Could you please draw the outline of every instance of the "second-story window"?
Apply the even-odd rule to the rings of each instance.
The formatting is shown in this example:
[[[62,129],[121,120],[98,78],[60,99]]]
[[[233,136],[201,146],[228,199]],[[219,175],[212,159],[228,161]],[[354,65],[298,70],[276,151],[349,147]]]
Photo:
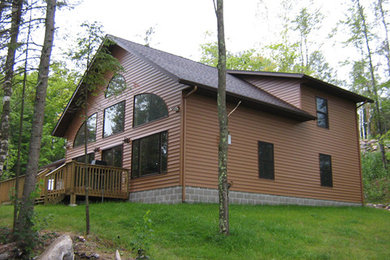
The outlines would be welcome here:
[[[120,74],[115,74],[110,81],[108,85],[106,90],[105,95],[106,98],[110,97],[114,95],[120,94],[122,91],[126,89],[126,85],[125,78]]]
[[[134,109],[133,126],[137,126],[140,125],[163,118],[168,116],[168,110],[164,100],[160,97],[154,94],[140,94],[134,97]]]
[[[88,118],[87,123],[88,134],[87,143],[93,142],[96,141],[96,126],[97,114],[95,113]],[[79,129],[75,137],[73,145],[75,147],[83,145],[85,142],[85,122],[84,122]]]
[[[329,128],[328,109],[328,103],[326,99],[318,97],[316,97],[316,103],[317,121],[317,126],[324,128]]]
[[[109,107],[104,110],[104,126],[103,137],[107,137],[124,131],[125,106],[125,102],[123,101],[119,103]]]

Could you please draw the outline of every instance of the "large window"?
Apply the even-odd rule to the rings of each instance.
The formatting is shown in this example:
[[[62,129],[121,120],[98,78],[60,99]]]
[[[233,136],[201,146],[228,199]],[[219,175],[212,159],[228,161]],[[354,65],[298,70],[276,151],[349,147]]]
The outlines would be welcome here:
[[[167,154],[168,132],[163,132],[156,134],[132,141],[132,177],[134,178],[139,177],[144,175],[164,173],[167,171]]]
[[[96,113],[89,117],[87,121],[88,139],[87,141],[88,143],[96,141],[96,121],[97,117]],[[85,143],[85,121],[79,129],[74,140],[74,144],[73,142],[74,147],[82,145]]]
[[[154,94],[141,94],[134,97],[134,111],[133,126],[137,126],[146,123],[168,116],[168,112],[167,107],[163,99],[158,96]]]
[[[104,126],[103,137],[107,137],[124,131],[124,125],[125,107],[125,103],[124,101],[109,107],[104,110]]]
[[[85,155],[84,155],[71,159],[77,162],[84,163],[85,163]],[[93,163],[91,162],[95,159],[95,155],[94,153],[90,153],[88,154],[87,155],[87,159],[89,164]]]
[[[318,97],[316,97],[316,101],[317,119],[317,125],[320,127],[325,128],[329,128],[328,115],[328,104],[326,99]]]
[[[121,93],[122,91],[126,89],[126,85],[125,78],[120,74],[115,74],[108,84],[107,89],[105,93],[105,97],[107,98]]]
[[[272,143],[260,142],[259,140],[258,145],[258,157],[259,177],[261,178],[270,179],[274,179],[274,150],[273,145]]]
[[[123,147],[124,146],[120,145],[109,149],[103,150],[102,155],[102,160],[106,162],[107,164],[107,165],[119,167],[122,167],[123,151]]]
[[[332,177],[332,173],[331,156],[329,155],[323,154],[319,154],[319,160],[320,172],[321,186],[325,186],[332,187],[333,185]]]

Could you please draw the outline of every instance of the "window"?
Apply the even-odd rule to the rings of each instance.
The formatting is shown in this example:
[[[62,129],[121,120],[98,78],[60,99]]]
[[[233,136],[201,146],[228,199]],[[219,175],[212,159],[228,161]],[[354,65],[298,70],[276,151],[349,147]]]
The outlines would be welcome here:
[[[154,94],[141,94],[134,97],[134,111],[133,126],[137,126],[146,123],[162,118],[167,117],[168,113],[167,107],[163,99],[158,96]]]
[[[321,186],[333,187],[332,177],[331,155],[320,154],[319,155],[320,172]]]
[[[273,145],[272,143],[260,142],[259,140],[258,145],[258,156],[259,176],[261,178],[270,179],[274,179],[274,152]]]
[[[106,162],[107,164],[108,165],[118,167],[122,167],[123,150],[123,146],[121,145],[108,149],[102,151],[102,160]]]
[[[88,143],[96,141],[96,120],[97,118],[96,113],[89,117],[87,121],[88,139],[87,141]],[[74,140],[74,144],[73,145],[74,147],[79,146],[84,144],[85,140],[85,121],[79,129]]]
[[[132,178],[143,176],[144,175],[165,173],[167,170],[167,154],[168,132],[162,132],[150,136],[135,140],[133,140],[132,145]]]
[[[320,127],[325,128],[329,128],[328,117],[328,107],[327,100],[323,98],[317,97],[316,100],[317,119],[317,125]]]
[[[124,131],[124,122],[125,106],[125,102],[123,101],[119,103],[109,107],[104,110],[104,124],[103,137],[107,137]]]
[[[84,155],[71,159],[77,162],[84,163],[85,161],[85,155]],[[88,160],[88,162],[90,165],[95,158],[95,154],[93,153],[89,153],[87,156]]]
[[[114,95],[120,94],[122,91],[126,89],[126,85],[125,78],[120,74],[115,74],[108,84],[107,89],[105,95],[106,98],[110,97]]]

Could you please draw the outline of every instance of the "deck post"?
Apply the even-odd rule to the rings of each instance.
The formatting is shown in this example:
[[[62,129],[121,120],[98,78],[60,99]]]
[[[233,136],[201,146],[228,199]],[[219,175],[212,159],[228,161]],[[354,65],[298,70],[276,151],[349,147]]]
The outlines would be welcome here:
[[[71,193],[70,196],[70,206],[74,206],[77,205],[76,202],[76,194],[75,193]]]
[[[44,188],[43,186],[44,192],[44,205],[47,205],[48,203],[48,181],[49,177],[47,176],[45,176],[44,179]]]

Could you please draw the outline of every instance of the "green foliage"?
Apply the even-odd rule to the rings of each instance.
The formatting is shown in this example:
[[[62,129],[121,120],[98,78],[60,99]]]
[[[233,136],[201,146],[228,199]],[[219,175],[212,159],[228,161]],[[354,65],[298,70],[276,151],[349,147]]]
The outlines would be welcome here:
[[[253,49],[249,49],[239,53],[234,53],[227,51],[226,58],[226,68],[233,70],[259,71],[275,71],[276,65],[269,59],[264,57],[257,53],[257,51]],[[218,62],[218,49],[217,42],[210,42],[201,45],[202,54],[200,62],[210,66],[216,67]]]
[[[366,202],[372,202],[379,203],[377,202],[386,203],[390,203],[390,170],[385,170],[383,167],[380,152],[367,152],[362,155],[362,169],[364,190],[364,194]]]
[[[65,155],[65,139],[51,136],[51,133],[68,102],[76,87],[75,80],[76,75],[65,68],[63,64],[56,63],[51,66],[51,72],[48,85],[42,139],[39,165],[42,166],[63,158]],[[3,178],[13,177],[15,175],[17,148],[19,129],[20,112],[22,99],[22,76],[16,76],[15,81],[14,90],[11,100],[11,130],[9,152],[7,163],[7,171]],[[24,174],[25,168],[27,162],[34,102],[35,98],[35,84],[37,76],[37,72],[33,72],[27,75],[26,95],[24,100],[25,104],[21,152],[21,173]]]
[[[150,254],[156,259],[225,259],[229,260],[238,259],[389,259],[390,231],[390,216],[388,211],[361,207],[319,207],[230,205],[231,234],[227,237],[218,234],[218,204],[181,204],[173,205],[141,204],[125,202],[121,203],[105,203],[91,204],[91,236],[98,236],[100,241],[107,241],[110,248],[106,249],[114,254],[116,248],[122,248],[130,251],[132,247],[130,242],[136,238],[136,223],[143,223],[143,217],[148,209],[153,213],[148,216],[153,222],[153,235],[150,239]],[[52,205],[48,206],[36,206],[35,210],[40,216],[53,215],[52,221],[47,228],[53,231],[83,233],[85,213],[83,207],[72,207],[61,205]],[[12,206],[1,206],[0,213],[0,225],[10,226],[12,222]]]
[[[138,254],[136,259],[148,259],[149,257],[147,256],[149,249],[153,231],[152,228],[153,223],[151,218],[150,215],[150,210],[149,210],[143,215],[142,220],[142,222],[136,222],[134,229],[135,238],[134,239],[131,243],[134,251]]]

